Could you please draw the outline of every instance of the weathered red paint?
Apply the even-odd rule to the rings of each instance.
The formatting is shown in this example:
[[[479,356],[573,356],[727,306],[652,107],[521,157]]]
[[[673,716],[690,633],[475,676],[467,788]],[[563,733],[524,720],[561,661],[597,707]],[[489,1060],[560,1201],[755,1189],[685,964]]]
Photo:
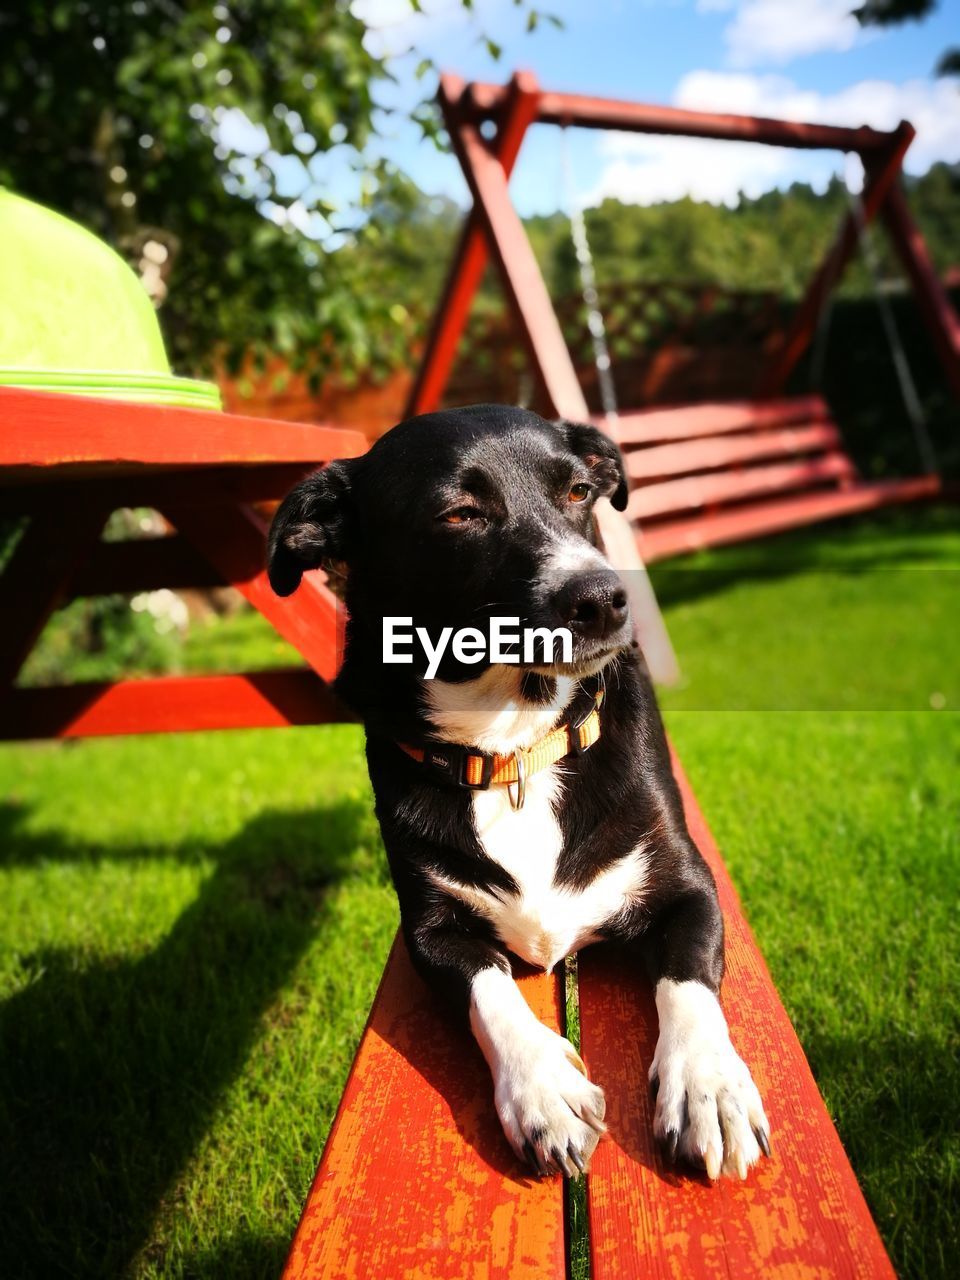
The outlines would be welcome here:
[[[490,1075],[464,1021],[455,1018],[420,981],[399,937],[391,954],[283,1272],[283,1280],[365,1280],[369,1277],[412,1280],[563,1280],[566,1274],[563,1186],[559,1178],[537,1180],[522,1170],[506,1143],[494,1110]],[[521,989],[537,1016],[557,1030],[561,1024],[560,988],[556,978],[530,974],[520,979]]]
[[[586,403],[541,272],[521,221],[510,199],[506,175],[500,162],[485,144],[475,124],[462,123],[451,130],[451,137],[486,232],[521,333],[556,414],[583,421],[588,415]]]
[[[823,401],[817,396],[752,403],[687,405],[629,414],[616,430],[633,486],[625,513],[636,523],[638,547],[645,562],[896,503],[931,498],[943,491],[937,477],[867,483],[860,478]]]
[[[600,947],[586,950],[579,961],[581,1048],[592,1076],[606,1088],[609,1135],[596,1152],[588,1185],[593,1280],[626,1280],[655,1277],[767,1280],[771,1277],[892,1280],[894,1274],[861,1192],[788,1017],[755,942],[717,848],[682,770],[674,759],[691,833],[716,876],[725,921],[727,969],[721,996],[735,1046],[751,1067],[772,1125],[773,1155],[751,1171],[745,1183],[724,1178],[713,1186],[702,1176],[684,1176],[663,1166],[652,1141],[651,1106],[645,1081],[656,1043],[656,1014],[649,985],[633,966]]]

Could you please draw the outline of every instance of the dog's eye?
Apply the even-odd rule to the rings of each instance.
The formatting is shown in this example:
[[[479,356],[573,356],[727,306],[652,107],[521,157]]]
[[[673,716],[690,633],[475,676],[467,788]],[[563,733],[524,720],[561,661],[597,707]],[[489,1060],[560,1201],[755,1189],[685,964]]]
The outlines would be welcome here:
[[[570,502],[577,503],[584,501],[589,495],[591,491],[591,485],[582,482],[572,485],[568,493],[568,499]]]
[[[442,513],[438,518],[440,522],[451,525],[458,525],[468,523],[482,518],[482,514],[478,508],[465,506]]]

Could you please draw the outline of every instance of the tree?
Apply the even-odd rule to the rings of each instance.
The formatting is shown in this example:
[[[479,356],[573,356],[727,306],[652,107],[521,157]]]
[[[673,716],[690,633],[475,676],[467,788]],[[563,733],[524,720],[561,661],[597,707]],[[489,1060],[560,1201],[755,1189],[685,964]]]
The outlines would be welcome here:
[[[913,20],[920,20],[928,16],[936,9],[938,0],[864,0],[864,3],[853,12],[863,26],[889,26]],[[960,48],[950,48],[943,53],[936,67],[936,75],[960,75]]]
[[[410,182],[365,150],[379,120],[373,87],[390,67],[365,47],[366,29],[345,0],[228,0],[20,0],[0,10],[0,183],[78,219],[150,271],[157,293],[167,293],[160,315],[174,366],[186,372],[208,369],[216,356],[237,366],[247,352],[262,356],[278,352],[318,377],[334,362],[341,370],[390,363],[408,353],[414,306],[370,267],[370,256],[356,251],[388,240],[422,198]],[[354,173],[362,216],[347,219],[316,182],[298,199],[284,195],[283,173],[299,163],[308,182],[310,158],[333,150]],[[420,102],[413,113],[427,132],[439,129],[427,103]],[[416,302],[421,284],[414,280],[401,286]],[[474,0],[450,0],[471,10]]]

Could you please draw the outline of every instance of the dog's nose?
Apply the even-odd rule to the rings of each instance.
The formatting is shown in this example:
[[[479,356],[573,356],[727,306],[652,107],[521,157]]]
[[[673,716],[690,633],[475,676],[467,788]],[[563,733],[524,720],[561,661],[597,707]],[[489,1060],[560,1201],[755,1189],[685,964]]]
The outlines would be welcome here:
[[[628,613],[628,601],[627,594],[617,574],[610,570],[580,574],[568,579],[554,597],[554,605],[563,623],[580,636],[601,638],[614,633],[625,624]]]

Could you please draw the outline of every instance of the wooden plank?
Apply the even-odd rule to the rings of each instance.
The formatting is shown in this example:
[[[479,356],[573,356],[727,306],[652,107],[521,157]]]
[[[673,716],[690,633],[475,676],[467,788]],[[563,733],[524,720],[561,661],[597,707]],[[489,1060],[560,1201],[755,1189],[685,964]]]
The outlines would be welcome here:
[[[894,247],[911,282],[921,314],[931,334],[948,383],[954,395],[960,400],[960,320],[933,264],[924,238],[911,213],[902,185],[898,182],[893,184],[881,209],[881,215],[889,231]]]
[[[795,495],[770,502],[762,502],[711,515],[701,515],[639,530],[636,538],[646,563],[712,546],[728,544],[768,535],[813,523],[877,510],[887,505],[935,498],[944,492],[942,483],[936,475],[881,482],[859,483],[849,489],[831,492]]]
[[[233,586],[289,641],[324,680],[332,682],[339,668],[342,657],[346,617],[344,608],[327,587],[321,571],[307,572],[296,592],[283,600],[272,591],[266,571],[266,544],[269,522],[251,506],[239,504],[188,506],[169,501],[161,508],[170,521],[220,574],[226,583]]]
[[[438,408],[449,377],[475,292],[479,286],[488,258],[487,244],[478,210],[475,204],[468,213],[448,275],[440,303],[435,313],[422,359],[405,411],[405,417],[433,411]],[[520,72],[513,77],[508,87],[496,135],[489,148],[509,178],[528,126],[535,117],[538,104],[538,89],[535,77],[530,72]],[[465,89],[459,77],[443,75],[440,81],[440,101],[450,129]]]
[[[661,1277],[760,1280],[782,1277],[892,1280],[894,1272],[790,1022],[754,940],[717,849],[682,771],[674,760],[692,836],[715,872],[727,929],[727,970],[722,998],[734,1044],[751,1068],[772,1126],[773,1156],[754,1169],[744,1183],[724,1178],[712,1186],[702,1175],[683,1176],[663,1165],[653,1143],[646,1079],[656,1042],[656,1014],[649,985],[637,975],[638,966],[603,948],[587,949],[579,960],[581,1047],[592,1076],[605,1088],[611,1139],[601,1143],[593,1159],[588,1186],[593,1280]]]
[[[686,441],[627,451],[625,458],[627,473],[634,480],[643,481],[728,467],[780,456],[794,456],[839,448],[842,444],[837,428],[831,422],[826,422],[739,435]]]
[[[67,596],[74,576],[95,547],[109,512],[95,504],[74,503],[34,515],[22,533],[0,576],[0,597],[3,603],[3,624],[0,628],[0,690],[10,685],[18,673],[51,615]]]
[[[621,413],[612,434],[621,446],[643,445],[809,422],[830,420],[830,409],[820,396],[812,395],[765,401],[731,401],[677,405]],[[609,429],[606,420],[594,418],[596,425]]]
[[[553,410],[559,416],[585,422],[588,411],[572,360],[564,339],[540,269],[522,223],[510,199],[506,175],[500,162],[487,147],[475,125],[462,123],[451,131],[451,138],[503,280],[509,304],[545,389]]]
[[[127,594],[164,588],[209,588],[223,585],[223,578],[181,535],[98,543],[84,567],[79,571],[69,593],[72,598],[118,593]]]
[[[111,511],[123,506],[143,506],[159,508],[165,501],[174,500],[181,504],[204,505],[228,500],[239,502],[280,501],[298,482],[317,468],[316,462],[302,463],[236,464],[224,467],[198,467],[163,469],[144,467],[132,470],[122,466],[115,470],[108,464],[96,468],[44,467],[0,467],[0,515],[20,515],[56,508],[65,502],[81,501],[86,505],[96,503]]]
[[[112,472],[150,465],[167,467],[282,462],[315,463],[361,454],[367,443],[359,432],[328,425],[307,425],[205,411],[145,405],[0,387],[0,466],[12,466],[67,469],[109,463]]]
[[[415,974],[399,937],[389,961],[283,1272],[283,1280],[364,1280],[368,1277],[409,1278],[413,1280],[536,1280],[566,1277],[562,1179],[558,1177],[540,1181],[528,1176],[513,1158],[495,1115],[489,1071],[463,1020],[456,1020]],[[533,975],[519,979],[522,992],[539,1017],[557,1030],[561,1025],[560,989],[557,979]]]
[[[353,720],[325,683],[313,671],[296,669],[229,675],[147,678],[116,683],[89,683],[55,687],[13,689],[0,700],[0,739],[78,738],[82,737],[315,724]]]
[[[858,245],[859,235],[858,221],[851,209],[843,217],[838,235],[812,280],[786,331],[759,377],[756,390],[760,397],[776,396],[782,394],[794,369],[816,333],[826,300],[840,282],[847,265]],[[901,172],[903,159],[915,134],[913,127],[904,121],[887,138],[887,147],[866,166],[867,175],[861,200],[864,223],[869,224],[877,214]]]
[[[858,472],[849,457],[841,452],[832,452],[799,462],[714,472],[636,488],[631,493],[625,513],[632,519],[645,520],[721,504],[768,496],[772,493],[808,488],[830,482],[854,480]]]
[[[761,143],[798,148],[850,150],[861,152],[882,151],[889,143],[891,134],[863,126],[854,128],[741,115],[704,112],[585,95],[543,91],[538,121],[557,125]],[[505,91],[501,85],[478,83],[471,86],[475,118],[483,119],[499,109]]]

